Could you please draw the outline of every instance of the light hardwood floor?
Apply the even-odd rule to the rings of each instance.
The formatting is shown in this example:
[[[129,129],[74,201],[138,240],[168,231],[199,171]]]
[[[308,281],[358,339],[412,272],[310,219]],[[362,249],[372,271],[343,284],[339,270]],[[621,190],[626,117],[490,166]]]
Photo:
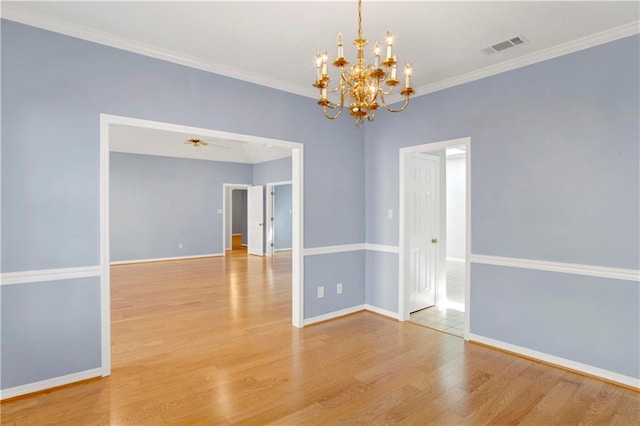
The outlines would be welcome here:
[[[473,344],[464,343],[462,339],[410,323],[401,323],[370,313],[361,313],[299,329],[291,327],[290,254],[284,252],[271,259],[240,255],[169,262],[116,266],[112,268],[112,347],[113,367],[112,376],[2,403],[2,424],[125,425],[166,424],[195,424],[206,425],[251,424],[310,425],[323,424],[556,424],[638,424],[640,420],[640,395],[636,392]]]

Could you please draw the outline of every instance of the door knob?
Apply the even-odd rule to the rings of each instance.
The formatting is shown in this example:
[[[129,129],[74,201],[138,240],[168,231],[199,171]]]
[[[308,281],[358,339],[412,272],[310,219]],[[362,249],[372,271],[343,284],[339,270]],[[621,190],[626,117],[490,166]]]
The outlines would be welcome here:
[[[430,241],[435,244],[436,243],[438,242],[437,238],[434,238]]]

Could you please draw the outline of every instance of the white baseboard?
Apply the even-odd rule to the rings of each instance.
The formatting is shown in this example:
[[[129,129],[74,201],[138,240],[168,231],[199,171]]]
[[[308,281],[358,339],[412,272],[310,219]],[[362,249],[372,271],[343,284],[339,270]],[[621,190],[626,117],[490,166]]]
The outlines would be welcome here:
[[[640,389],[640,379],[624,375],[589,365],[541,352],[515,345],[490,338],[470,333],[469,338],[470,341],[479,343],[497,348],[520,355],[581,373],[600,378],[634,388]]]
[[[274,249],[275,252],[290,251],[292,251],[292,248],[283,248],[279,249]]]
[[[80,381],[102,376],[102,368],[97,368],[54,378],[5,389],[0,391],[0,400],[1,400],[44,390]]]
[[[224,253],[212,253],[214,254],[197,255],[189,256],[169,257],[163,258],[141,259],[118,261],[110,262],[110,265],[118,265],[140,263],[144,263],[164,261],[181,260],[202,258],[211,257],[217,257],[224,256]]]
[[[366,304],[365,307],[366,310],[374,313],[388,317],[393,319],[398,320],[398,314],[395,312],[390,311],[371,305]]]
[[[355,306],[336,311],[310,318],[304,320],[303,325],[309,325],[337,318],[351,314],[357,312],[365,310],[365,305],[358,305]]]
[[[310,318],[304,320],[304,326],[309,325],[338,318],[344,316],[352,314],[357,312],[364,311],[369,311],[375,313],[397,320],[398,318],[397,313],[393,312],[371,305],[364,304],[362,305],[358,305],[329,313]]]

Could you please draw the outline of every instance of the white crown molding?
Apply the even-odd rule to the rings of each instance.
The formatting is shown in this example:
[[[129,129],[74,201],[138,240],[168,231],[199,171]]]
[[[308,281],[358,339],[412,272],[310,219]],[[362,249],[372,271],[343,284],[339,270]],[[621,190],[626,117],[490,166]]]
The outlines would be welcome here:
[[[637,389],[640,389],[640,379],[624,375],[600,368],[541,352],[475,334],[470,334],[470,341],[497,348],[512,353],[524,356],[530,359],[537,360],[573,371],[600,378]]]
[[[17,8],[3,3],[0,15],[5,19],[124,50],[217,74],[255,84],[315,99],[317,94],[315,89],[302,87],[280,80],[274,79],[239,69],[168,50],[151,45],[49,17]],[[533,64],[640,33],[640,20],[618,27],[571,41],[537,52],[457,76],[415,88],[416,92],[413,98]],[[388,97],[387,102],[390,105],[403,101],[403,97],[397,94]]]
[[[606,267],[600,266],[546,261],[504,257],[472,254],[470,259],[472,263],[484,264],[545,271],[550,272],[556,272],[597,277],[608,278],[620,280],[640,282],[640,270]]]
[[[101,368],[97,368],[54,378],[5,389],[0,391],[0,400],[11,398],[52,388],[101,376],[102,371]]]
[[[305,256],[322,255],[329,254],[347,252],[365,250],[365,243],[359,243],[357,244],[350,244],[340,245],[309,248],[304,249],[303,255]]]
[[[377,244],[366,243],[365,245],[365,249],[371,251],[381,252],[388,253],[393,253],[398,254],[399,252],[399,248],[398,246],[394,246]]]
[[[0,286],[41,282],[51,282],[63,280],[90,277],[97,277],[101,275],[101,266],[92,266],[90,267],[60,268],[54,269],[38,270],[3,273],[0,276]]]
[[[537,63],[617,40],[640,33],[640,21],[635,21],[628,24],[571,41],[539,51],[480,69],[415,88],[414,98],[495,75]],[[388,104],[403,102],[403,97],[399,95],[389,96]]]
[[[311,98],[317,98],[316,90],[311,88],[302,88],[284,81],[270,78],[243,70],[225,65],[208,61],[148,44],[100,31],[83,26],[66,22],[39,14],[13,7],[4,3],[1,7],[2,18],[8,20],[100,44],[123,50],[205,71],[251,83]]]
[[[138,259],[119,261],[114,261],[110,262],[110,265],[120,265],[141,263],[145,263],[165,261],[195,259],[211,257],[219,257],[225,255],[222,253],[214,253],[210,254],[185,256],[170,257],[160,258]]]

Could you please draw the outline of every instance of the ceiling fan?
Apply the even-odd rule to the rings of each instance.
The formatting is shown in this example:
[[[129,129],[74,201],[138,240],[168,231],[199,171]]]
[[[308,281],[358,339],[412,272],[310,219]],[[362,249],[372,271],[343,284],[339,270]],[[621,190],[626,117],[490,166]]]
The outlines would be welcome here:
[[[218,144],[206,141],[200,138],[189,138],[183,143],[186,144],[191,144],[192,146],[197,148],[210,145],[218,148],[230,150],[232,148],[226,145]]]

